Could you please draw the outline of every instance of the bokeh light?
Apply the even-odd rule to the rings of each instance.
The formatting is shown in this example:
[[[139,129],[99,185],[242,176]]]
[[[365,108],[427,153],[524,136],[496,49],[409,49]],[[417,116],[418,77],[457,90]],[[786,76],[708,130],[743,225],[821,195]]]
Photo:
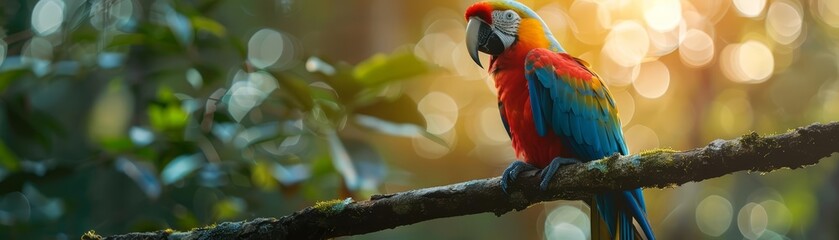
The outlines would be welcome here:
[[[696,29],[689,29],[686,33],[679,47],[679,55],[682,62],[686,65],[692,67],[703,67],[710,63],[714,56],[715,52],[714,41],[707,33]]]
[[[454,63],[455,59],[471,63],[471,58],[465,48],[464,36],[462,29],[466,26],[459,19],[445,18],[437,19],[428,25],[425,36],[419,41],[414,49],[415,54],[422,59],[456,72],[465,72],[478,71],[473,65],[470,70],[465,69],[466,65],[460,62]],[[463,51],[456,51],[460,44]],[[482,56],[483,62],[486,62],[486,56]],[[468,77],[472,74],[466,74]]]
[[[545,220],[545,239],[563,239],[584,240],[590,238],[590,220],[588,214],[576,206],[569,204],[565,205],[562,205],[554,209],[550,212]]]
[[[486,144],[490,144],[495,145],[504,144],[508,143],[510,139],[503,124],[498,124],[502,121],[498,118],[500,114],[497,107],[488,107],[481,111],[478,124],[471,124],[479,127],[482,134],[483,135],[475,139],[479,141],[482,141]]]
[[[48,62],[53,59],[53,55],[54,45],[47,39],[43,37],[35,37],[30,40],[24,47],[23,55],[27,61],[41,61]]]
[[[656,132],[652,129],[643,125],[637,124],[630,127],[624,131],[624,137],[626,141],[626,145],[631,153],[635,153],[643,151],[643,150],[652,149],[659,147],[659,138]]]
[[[801,7],[794,3],[783,1],[775,1],[770,6],[767,12],[765,24],[768,35],[779,43],[787,45],[792,43],[797,40],[802,31],[803,20]]]
[[[454,126],[458,118],[458,106],[454,99],[447,94],[440,92],[431,92],[421,99],[418,103],[417,108],[423,115],[428,125],[427,128],[430,133],[435,134],[441,134],[450,131]]]
[[[679,23],[682,18],[681,14],[682,12],[680,0],[644,0],[643,6],[645,7],[644,12],[644,17],[646,24],[656,31],[661,32],[669,31],[679,26]]]
[[[686,10],[689,6],[696,11],[695,12],[702,14],[704,19],[710,24],[715,24],[719,22],[731,8],[732,0],[706,0],[702,1],[692,1],[684,2]]]
[[[794,219],[791,212],[787,206],[783,203],[779,201],[769,199],[771,200],[766,200],[759,203],[763,207],[767,214],[768,218],[767,229],[777,234],[786,235],[790,229]]]
[[[563,43],[569,40],[569,33],[571,30],[571,26],[573,23],[570,17],[563,7],[556,3],[550,3],[541,8],[536,11],[537,13],[543,20],[547,25],[553,35],[559,42]]]
[[[203,86],[203,78],[201,74],[198,70],[194,68],[191,68],[187,70],[186,75],[187,82],[194,88],[199,89]]]
[[[587,44],[599,44],[603,42],[604,37],[607,33],[607,29],[612,25],[612,19],[609,10],[605,5],[607,3],[601,3],[600,1],[586,0],[578,0],[573,2],[568,12],[570,17],[573,19],[587,19],[587,21],[572,21],[571,28],[577,40]]]
[[[5,195],[2,199],[2,210],[0,210],[0,224],[11,225],[17,222],[25,222],[29,220],[32,212],[30,202],[26,195],[20,192],[12,192]]]
[[[604,51],[602,51],[599,58],[600,67],[598,68],[602,76],[604,81],[613,86],[625,86],[630,84],[637,79],[640,73],[640,64],[627,67],[619,64],[610,56]]]
[[[650,29],[649,28],[647,32],[650,40],[650,47],[648,55],[654,57],[667,55],[677,50],[679,46],[680,40],[680,36],[684,34],[684,27],[679,27],[667,31],[661,32]],[[682,24],[677,26],[683,26]]]
[[[284,40],[281,34],[275,30],[271,29],[261,29],[252,35],[248,43],[248,59],[256,68],[266,68],[276,63],[280,58],[283,53],[285,44],[284,45]]]
[[[766,3],[766,0],[733,0],[733,3],[736,9],[742,16],[749,17],[756,17],[760,15],[765,7]]]
[[[115,79],[110,81],[109,86],[100,93],[95,103],[89,116],[88,129],[88,133],[94,140],[101,141],[105,141],[122,137],[127,135],[129,125],[133,112],[133,95],[124,84],[121,79]]]
[[[412,138],[412,145],[415,152],[420,156],[427,159],[437,159],[441,158],[452,151],[451,147],[444,146],[427,138],[423,137],[418,137],[416,138]],[[457,136],[454,131],[449,131],[442,134],[437,134],[437,136],[441,138],[449,144],[453,145],[457,143]]]
[[[635,21],[622,21],[614,26],[612,30],[607,37],[603,49],[603,51],[617,63],[622,66],[626,67],[630,67],[638,65],[646,55],[649,50],[650,40],[646,30],[642,25]]]
[[[451,62],[455,71],[466,80],[480,80],[487,76],[487,72],[480,68],[475,68],[474,63],[468,53],[465,42],[464,40],[456,45],[451,54],[452,60]]]
[[[839,2],[832,0],[815,0],[814,2],[815,8],[814,6],[815,11],[821,20],[831,26],[839,29]]]
[[[740,209],[737,218],[737,224],[742,236],[748,239],[758,239],[766,230],[768,223],[768,218],[767,213],[763,206],[750,201]]]
[[[37,2],[32,13],[32,17],[31,21],[33,30],[39,35],[43,36],[51,34],[59,30],[64,20],[64,9],[65,5],[63,1],[59,0],[42,0]]]
[[[642,96],[648,98],[653,99],[661,97],[668,89],[670,82],[670,72],[666,65],[659,61],[653,61],[641,65],[640,72],[638,77],[633,84],[633,86],[637,93]]]
[[[621,126],[626,126],[633,118],[635,111],[635,102],[633,96],[628,92],[624,90],[618,91],[612,91],[613,98],[615,101],[621,121]]]
[[[721,130],[720,134],[724,136],[735,136],[744,133],[745,129],[750,129],[754,118],[752,107],[746,92],[739,89],[729,89],[721,92],[713,102],[711,110],[711,117],[713,118],[710,122],[718,123],[715,128]]]
[[[315,56],[309,58],[306,62],[305,66],[308,72],[318,72],[322,73],[326,75],[333,75],[337,72],[336,71],[335,67],[332,66],[326,62],[317,57],[313,57]]]
[[[697,206],[695,214],[697,226],[701,232],[710,236],[719,237],[729,229],[733,218],[733,208],[731,204],[727,199],[717,195],[710,195],[702,200]]]
[[[726,77],[735,82],[744,83],[761,83],[767,80],[772,74],[774,70],[774,56],[770,49],[763,43],[753,40],[749,40],[741,44],[730,44],[726,46],[721,55],[721,62],[720,64],[722,71]]]
[[[254,107],[258,105],[272,92],[278,88],[277,80],[269,74],[264,72],[260,72],[246,73],[240,70],[234,77],[234,82],[228,91],[228,111],[236,121],[241,121]]]

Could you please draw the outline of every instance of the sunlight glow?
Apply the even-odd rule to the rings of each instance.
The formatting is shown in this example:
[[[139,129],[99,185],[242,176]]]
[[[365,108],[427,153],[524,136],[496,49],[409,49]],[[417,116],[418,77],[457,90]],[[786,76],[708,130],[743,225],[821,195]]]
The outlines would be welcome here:
[[[760,15],[765,7],[766,3],[766,0],[733,0],[734,5],[737,10],[742,16],[749,17],[756,17]]]
[[[767,32],[770,37],[779,43],[787,45],[792,43],[797,40],[802,31],[802,27],[803,21],[800,7],[792,5],[793,4],[781,1],[776,1],[771,4],[768,11],[765,23]]]
[[[744,83],[761,83],[765,81],[771,76],[774,71],[774,57],[771,51],[765,44],[754,40],[750,40],[740,44],[731,44],[725,47],[721,55],[721,59],[720,66],[725,76],[735,82]]]
[[[831,26],[835,28],[839,28],[839,1],[831,0],[816,0],[814,6],[817,13],[821,20]]]
[[[588,21],[572,21],[571,28],[576,38],[580,41],[587,44],[599,44],[603,42],[603,36],[605,36],[607,32],[606,30],[611,26],[612,18],[608,8],[604,4],[591,0],[578,0],[573,2],[568,13],[572,19],[591,19]]]
[[[679,48],[679,55],[681,60],[685,65],[693,67],[702,67],[710,63],[714,56],[714,52],[715,48],[713,39],[705,32],[696,29],[692,29],[687,31],[683,40]]]
[[[634,115],[635,109],[635,102],[633,96],[626,91],[613,91],[612,94],[613,97],[617,106],[621,122],[622,127],[627,125],[632,119]]]
[[[624,135],[626,139],[626,143],[631,153],[636,153],[648,149],[653,149],[659,147],[659,138],[656,132],[650,128],[646,126],[640,124],[636,124],[629,128],[630,129],[625,130]]]
[[[653,61],[641,65],[640,74],[633,84],[634,89],[643,97],[653,99],[661,97],[668,89],[670,82],[670,71],[666,65],[659,61]]]
[[[441,134],[452,130],[458,118],[458,106],[455,100],[447,94],[442,92],[431,92],[420,100],[417,105],[418,110],[423,114],[427,123],[427,128],[430,133],[435,134]]]
[[[679,0],[645,0],[643,6],[645,6],[644,17],[647,25],[659,32],[669,31],[679,26],[679,23],[682,18],[681,4]]]
[[[617,63],[622,66],[627,67],[638,65],[646,55],[649,49],[650,39],[645,28],[636,21],[624,21],[615,25],[607,37],[602,50]]]

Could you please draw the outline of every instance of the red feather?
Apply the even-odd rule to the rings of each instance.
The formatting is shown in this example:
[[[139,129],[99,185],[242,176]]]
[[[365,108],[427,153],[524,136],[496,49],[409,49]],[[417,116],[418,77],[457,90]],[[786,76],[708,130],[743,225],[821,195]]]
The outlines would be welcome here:
[[[504,103],[503,114],[507,117],[514,150],[519,158],[529,164],[542,168],[546,167],[555,157],[576,158],[571,148],[557,134],[549,134],[545,136],[539,136],[534,123],[528,87],[528,82],[525,78],[524,56],[528,52],[512,49],[497,57],[494,57],[491,66],[491,71],[495,80],[499,101]]]
[[[465,16],[467,21],[470,17],[474,17],[476,16],[480,18],[488,24],[492,24],[492,19],[491,14],[493,10],[492,6],[486,2],[480,2],[470,6],[467,10]]]

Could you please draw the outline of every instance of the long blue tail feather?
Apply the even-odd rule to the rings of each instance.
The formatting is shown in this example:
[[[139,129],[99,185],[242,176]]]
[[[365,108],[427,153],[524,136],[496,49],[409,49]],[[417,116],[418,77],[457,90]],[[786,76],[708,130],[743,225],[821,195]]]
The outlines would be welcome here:
[[[636,229],[633,225],[633,219],[637,220],[642,232],[637,234],[643,235],[649,240],[655,239],[646,216],[646,208],[640,188],[638,189],[615,193],[610,193],[600,194],[595,196],[595,203],[602,219],[606,224],[609,232],[613,239],[616,236],[622,239],[635,239],[636,233]]]

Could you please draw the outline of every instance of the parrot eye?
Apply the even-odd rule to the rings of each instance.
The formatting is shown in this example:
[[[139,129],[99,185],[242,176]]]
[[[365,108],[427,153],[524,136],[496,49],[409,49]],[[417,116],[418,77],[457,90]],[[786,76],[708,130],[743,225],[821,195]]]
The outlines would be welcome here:
[[[514,11],[510,10],[506,11],[504,15],[507,20],[514,20],[517,15]]]

